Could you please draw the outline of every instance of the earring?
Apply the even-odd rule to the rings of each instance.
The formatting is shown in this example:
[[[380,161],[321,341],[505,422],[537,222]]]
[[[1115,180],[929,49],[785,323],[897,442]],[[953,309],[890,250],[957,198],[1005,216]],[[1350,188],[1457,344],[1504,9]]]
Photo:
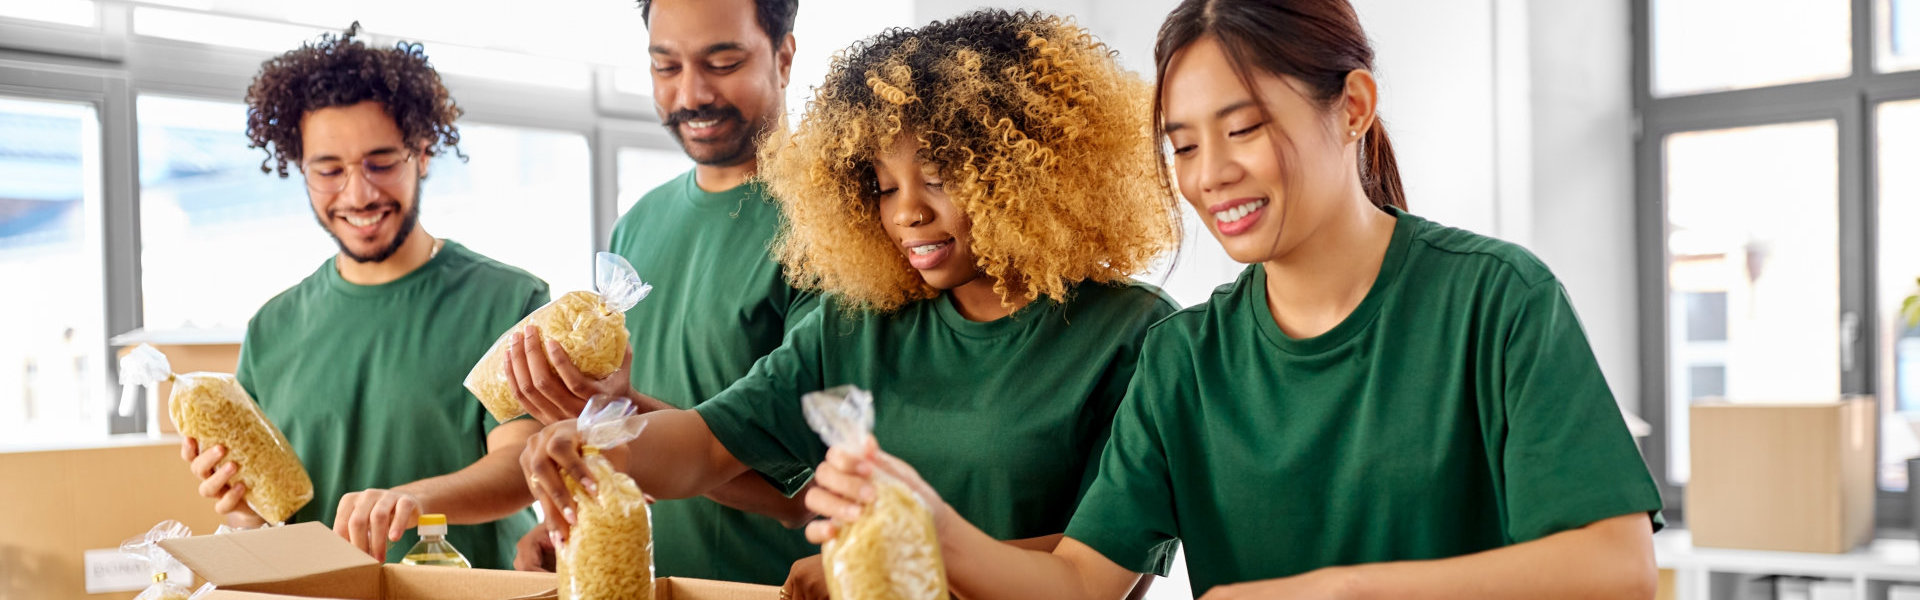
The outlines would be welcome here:
[[[1359,132],[1355,131],[1350,130],[1349,133],[1349,137],[1357,137],[1358,133]]]

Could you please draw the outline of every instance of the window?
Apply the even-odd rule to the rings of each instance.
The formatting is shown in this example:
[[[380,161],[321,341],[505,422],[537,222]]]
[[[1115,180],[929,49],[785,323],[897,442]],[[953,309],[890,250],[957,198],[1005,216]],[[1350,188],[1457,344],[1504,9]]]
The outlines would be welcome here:
[[[1877,0],[1876,45],[1878,50],[1877,67],[1881,72],[1920,69],[1920,0]]]
[[[1807,2],[1803,0],[1647,0],[1651,3],[1654,95],[1661,96],[1739,89],[1843,77],[1851,73],[1851,14],[1845,1]]]
[[[617,154],[618,194],[616,201],[619,215],[623,215],[648,191],[690,170],[694,164],[678,149],[659,149],[624,147],[619,149]]]
[[[1635,13],[1638,194],[1643,333],[1642,414],[1656,429],[1645,450],[1671,510],[1682,507],[1689,468],[1688,412],[1692,403],[1705,398],[1800,401],[1868,394],[1880,401],[1878,528],[1914,527],[1903,493],[1908,486],[1904,461],[1920,452],[1920,328],[1910,327],[1898,314],[1903,301],[1920,288],[1920,170],[1920,63],[1920,0],[1852,0],[1845,2],[1800,2],[1796,0],[1642,0]]]
[[[1672,339],[1669,355],[1671,402],[1669,420],[1675,433],[1668,478],[1679,485],[1687,481],[1689,457],[1685,434],[1689,405],[1694,399],[1727,397],[1752,400],[1820,400],[1833,398],[1839,389],[1839,329],[1834,315],[1838,314],[1837,137],[1832,120],[1671,134],[1666,140],[1666,194]]]
[[[0,17],[38,21],[91,28],[97,25],[97,10],[94,2],[90,0],[37,0],[28,2],[14,2],[0,3]]]
[[[1920,327],[1910,325],[1899,313],[1903,299],[1920,292],[1920,223],[1920,172],[1912,167],[1920,164],[1920,99],[1883,103],[1878,108],[1878,252],[1879,267],[1877,299],[1880,326],[1878,331],[1879,385],[1891,410],[1883,413],[1885,445],[1882,456],[1882,480],[1887,488],[1904,488],[1907,483],[1903,459],[1920,453],[1920,443],[1913,434],[1920,429]]]
[[[245,107],[241,104],[144,95],[137,100],[144,325],[149,330],[194,329],[230,330],[235,341],[254,312],[267,300],[309,275],[337,247],[316,224],[304,184],[296,171],[286,179],[260,171],[265,152],[247,147]]]
[[[521,268],[545,280],[555,296],[571,291],[593,289],[593,265],[591,165],[586,137],[580,133],[487,125],[469,122],[460,124],[461,149],[470,159],[467,163],[448,153],[433,159],[421,193],[421,224],[436,236],[457,240],[468,248],[501,262]]]
[[[0,374],[0,440],[50,440],[106,434],[107,403],[104,373],[105,345],[102,279],[99,125],[92,105],[0,97],[0,279],[8,290],[0,300]]]

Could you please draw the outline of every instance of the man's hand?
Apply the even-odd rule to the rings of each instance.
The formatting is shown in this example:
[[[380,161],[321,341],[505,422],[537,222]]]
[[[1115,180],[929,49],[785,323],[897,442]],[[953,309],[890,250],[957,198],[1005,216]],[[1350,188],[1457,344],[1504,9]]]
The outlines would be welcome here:
[[[385,561],[389,544],[399,540],[406,531],[417,526],[419,515],[423,513],[422,503],[415,495],[397,490],[370,489],[343,495],[334,520],[334,532],[376,560]]]
[[[510,387],[526,410],[544,425],[578,417],[590,399],[598,394],[624,398],[636,398],[631,386],[631,365],[633,358],[631,348],[627,348],[621,366],[607,377],[596,380],[579,371],[558,342],[544,340],[537,326],[530,325],[512,335],[503,367]]]
[[[796,561],[791,567],[790,574],[783,587],[782,597],[791,600],[829,600],[829,594],[821,555],[812,555]]]
[[[224,446],[216,445],[201,452],[196,438],[183,438],[180,456],[189,464],[190,470],[201,482],[198,491],[202,496],[215,500],[214,508],[231,527],[246,529],[257,528],[265,525],[264,519],[258,516],[245,501],[245,484],[233,480],[239,469],[238,463],[226,461],[227,451]]]
[[[533,526],[516,544],[516,554],[513,566],[515,570],[534,572],[554,572],[556,564],[557,533],[550,530],[544,521]]]

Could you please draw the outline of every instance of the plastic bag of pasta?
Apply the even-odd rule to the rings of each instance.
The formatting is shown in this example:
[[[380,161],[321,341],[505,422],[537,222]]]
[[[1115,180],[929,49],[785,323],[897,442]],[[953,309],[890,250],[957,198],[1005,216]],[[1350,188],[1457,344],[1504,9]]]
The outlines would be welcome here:
[[[181,435],[197,439],[201,447],[226,446],[228,460],[240,466],[234,480],[246,487],[245,499],[249,507],[268,524],[282,523],[311,500],[314,493],[311,478],[281,431],[262,413],[256,403],[231,374],[198,372],[174,375],[164,354],[144,343],[121,359],[120,381],[123,391],[120,414],[130,414],[137,387],[170,380],[173,384],[168,403],[170,416]]]
[[[557,550],[558,597],[562,600],[651,600],[653,596],[653,559],[650,514],[644,495],[633,480],[600,455],[600,450],[625,444],[638,436],[646,423],[637,417],[630,401],[603,396],[592,398],[576,423],[584,439],[583,455],[596,483],[597,494],[588,494],[575,478],[566,475],[564,482],[574,498],[576,519],[565,545]]]
[[[477,397],[494,417],[501,422],[527,414],[510,385],[503,368],[511,336],[530,324],[538,326],[544,339],[558,342],[576,367],[586,376],[596,379],[604,378],[618,369],[628,349],[628,335],[624,313],[650,294],[651,286],[641,281],[634,269],[623,257],[606,252],[596,253],[595,278],[597,292],[575,291],[557,298],[533,312],[500,336],[464,380],[464,386]]]
[[[947,582],[932,515],[922,498],[902,483],[884,473],[875,472],[876,498],[857,521],[843,528],[823,546],[822,561],[830,596],[835,600],[931,600],[948,598]],[[874,419],[871,394],[850,385],[805,395],[802,405],[809,424],[829,446],[854,447],[871,435]]]
[[[213,590],[213,586],[209,583],[196,590],[188,589],[193,579],[188,569],[158,545],[163,540],[191,537],[191,529],[178,521],[167,520],[158,524],[143,536],[128,539],[119,547],[123,553],[138,557],[148,563],[153,583],[136,596],[134,600],[194,600]],[[183,578],[178,574],[187,574]]]

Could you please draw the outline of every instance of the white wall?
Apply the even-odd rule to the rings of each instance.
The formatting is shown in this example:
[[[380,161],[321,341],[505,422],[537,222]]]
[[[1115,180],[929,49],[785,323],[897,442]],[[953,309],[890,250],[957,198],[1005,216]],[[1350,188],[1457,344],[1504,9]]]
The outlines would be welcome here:
[[[1533,249],[1554,271],[1569,292],[1616,398],[1631,412],[1638,414],[1640,380],[1633,182],[1630,15],[1627,2],[1555,2],[1551,11],[1535,9],[1528,19],[1530,25],[1533,168],[1532,202]]]

